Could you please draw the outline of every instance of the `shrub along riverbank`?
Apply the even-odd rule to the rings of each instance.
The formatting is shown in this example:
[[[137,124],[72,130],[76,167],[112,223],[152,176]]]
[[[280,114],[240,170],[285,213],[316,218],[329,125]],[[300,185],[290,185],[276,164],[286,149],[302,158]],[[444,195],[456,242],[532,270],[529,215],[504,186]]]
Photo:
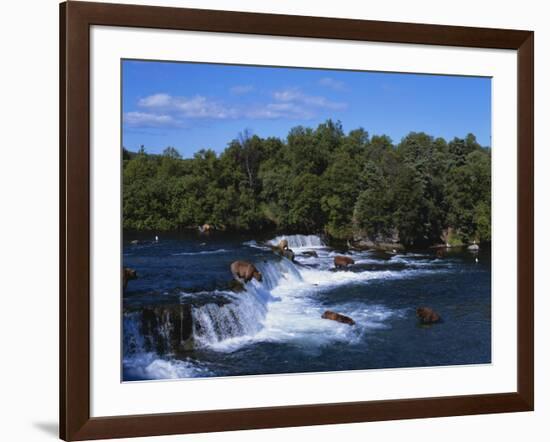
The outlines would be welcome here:
[[[183,159],[175,148],[167,147],[162,155],[147,154],[143,146],[137,154],[123,149],[123,225],[125,229],[162,231],[187,228],[208,224],[217,229],[244,231],[270,230],[305,233],[323,233],[335,239],[356,239],[382,241],[397,241],[407,246],[427,245],[447,241],[467,243],[490,241],[491,199],[491,150],[480,146],[471,133],[463,139],[456,138],[449,142],[423,133],[410,133],[395,146],[388,136],[371,136],[361,128],[345,134],[340,123],[329,120],[315,129],[299,126],[291,129],[286,139],[262,138],[244,133],[230,143],[220,155],[211,150],[200,150],[193,158]]]

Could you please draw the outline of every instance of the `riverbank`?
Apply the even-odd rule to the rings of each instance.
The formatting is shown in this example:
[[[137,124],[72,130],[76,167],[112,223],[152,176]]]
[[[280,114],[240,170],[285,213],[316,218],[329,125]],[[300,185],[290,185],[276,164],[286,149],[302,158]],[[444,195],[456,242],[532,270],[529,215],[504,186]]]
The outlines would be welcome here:
[[[463,241],[455,234],[442,234],[441,240],[432,242],[422,246],[407,246],[401,243],[398,236],[388,237],[379,237],[373,239],[362,232],[358,232],[348,239],[339,239],[320,232],[314,232],[302,234],[291,233],[287,234],[276,230],[244,231],[221,230],[209,224],[207,229],[203,226],[190,227],[185,229],[164,231],[152,230],[123,230],[123,238],[125,243],[146,243],[157,238],[172,239],[183,239],[194,238],[198,240],[232,238],[247,240],[253,240],[259,243],[267,243],[273,238],[282,238],[289,235],[295,238],[305,238],[302,243],[297,244],[298,247],[307,246],[307,238],[317,238],[325,245],[337,250],[373,250],[389,252],[394,252],[434,251],[434,249],[465,249],[472,245],[476,245],[475,249],[491,247],[491,241],[479,243],[475,240]]]

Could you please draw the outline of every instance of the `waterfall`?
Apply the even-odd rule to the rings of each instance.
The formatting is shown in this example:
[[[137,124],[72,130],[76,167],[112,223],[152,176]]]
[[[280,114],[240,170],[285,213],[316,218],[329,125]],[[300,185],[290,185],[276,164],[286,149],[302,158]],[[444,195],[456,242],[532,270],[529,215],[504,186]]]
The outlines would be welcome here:
[[[274,246],[278,245],[281,240],[287,240],[289,248],[293,249],[308,248],[316,248],[325,247],[326,245],[321,238],[317,235],[303,235],[298,234],[294,235],[284,235],[278,236],[267,242],[271,245]]]
[[[256,267],[262,274],[262,281],[261,285],[270,291],[280,284],[282,280],[293,281],[297,282],[302,280],[302,277],[296,265],[287,259],[279,259],[277,260],[257,263]],[[253,285],[249,288],[247,286],[247,290],[251,289],[254,290],[259,286],[252,281]]]
[[[144,337],[141,331],[139,317],[140,313],[136,311],[132,312],[124,312],[123,319],[123,331],[124,329],[123,337],[123,347],[125,356],[142,353],[146,351],[146,345]]]
[[[267,305],[251,293],[247,292],[242,292],[233,302],[220,306],[211,303],[201,307],[193,309],[193,332],[195,343],[198,347],[207,347],[222,343],[227,340],[256,334],[262,327],[262,322],[265,316],[267,309]]]
[[[124,330],[123,352],[126,357],[136,353],[151,352],[160,355],[178,354],[193,347],[192,324],[192,318],[190,305],[178,305],[160,305],[133,310],[125,310],[123,314]]]
[[[245,285],[245,290],[239,293],[226,291],[204,292],[193,294],[182,294],[180,300],[181,304],[173,305],[159,305],[151,307],[144,307],[138,310],[124,312],[124,355],[143,352],[153,352],[159,355],[176,355],[196,348],[213,347],[223,350],[224,344],[234,339],[252,337],[262,329],[269,303],[278,301],[269,292],[283,282],[297,282],[303,280],[296,265],[286,259],[277,259],[257,263],[257,268],[262,274],[262,283],[253,279]],[[215,294],[217,302],[197,302]],[[223,297],[223,302],[218,299]]]
[[[301,276],[296,266],[291,262],[285,259],[279,259],[256,263],[257,268],[262,274],[262,283],[252,279],[245,287],[245,291],[232,295],[232,302],[221,306],[210,304],[193,309],[194,338],[196,346],[214,346],[219,349],[223,348],[224,342],[239,338],[252,337],[262,329],[269,303],[278,301],[271,295],[270,291],[279,285],[282,280],[291,281],[301,281]]]

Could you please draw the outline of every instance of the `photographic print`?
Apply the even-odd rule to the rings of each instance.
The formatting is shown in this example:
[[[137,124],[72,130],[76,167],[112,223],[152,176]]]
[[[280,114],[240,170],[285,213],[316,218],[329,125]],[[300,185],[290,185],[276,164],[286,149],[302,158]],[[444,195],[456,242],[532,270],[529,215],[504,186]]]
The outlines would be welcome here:
[[[121,275],[122,319],[122,381],[132,381],[466,365],[491,363],[491,78],[482,77],[216,64],[122,59],[122,221],[123,242]]]

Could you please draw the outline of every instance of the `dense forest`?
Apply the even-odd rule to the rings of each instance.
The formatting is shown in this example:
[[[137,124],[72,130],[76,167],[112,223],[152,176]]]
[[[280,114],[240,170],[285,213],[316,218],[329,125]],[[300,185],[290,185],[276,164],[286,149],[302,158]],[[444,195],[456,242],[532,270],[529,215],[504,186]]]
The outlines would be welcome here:
[[[183,159],[176,149],[168,146],[161,155],[148,154],[143,147],[137,152],[123,151],[123,227],[134,230],[171,230],[191,228],[207,223],[218,229],[245,231],[273,230],[288,233],[323,233],[335,239],[350,239],[359,235],[373,239],[396,238],[404,245],[427,245],[441,242],[442,232],[452,227],[453,236],[445,239],[452,242],[491,241],[491,150],[479,145],[474,135],[470,134],[463,139],[455,138],[449,142],[423,133],[411,133],[395,145],[388,136],[371,136],[361,128],[344,133],[341,123],[329,120],[314,129],[300,126],[291,129],[285,141],[276,137],[262,138],[245,132],[230,143],[220,155],[210,150],[199,150],[193,158]]]

